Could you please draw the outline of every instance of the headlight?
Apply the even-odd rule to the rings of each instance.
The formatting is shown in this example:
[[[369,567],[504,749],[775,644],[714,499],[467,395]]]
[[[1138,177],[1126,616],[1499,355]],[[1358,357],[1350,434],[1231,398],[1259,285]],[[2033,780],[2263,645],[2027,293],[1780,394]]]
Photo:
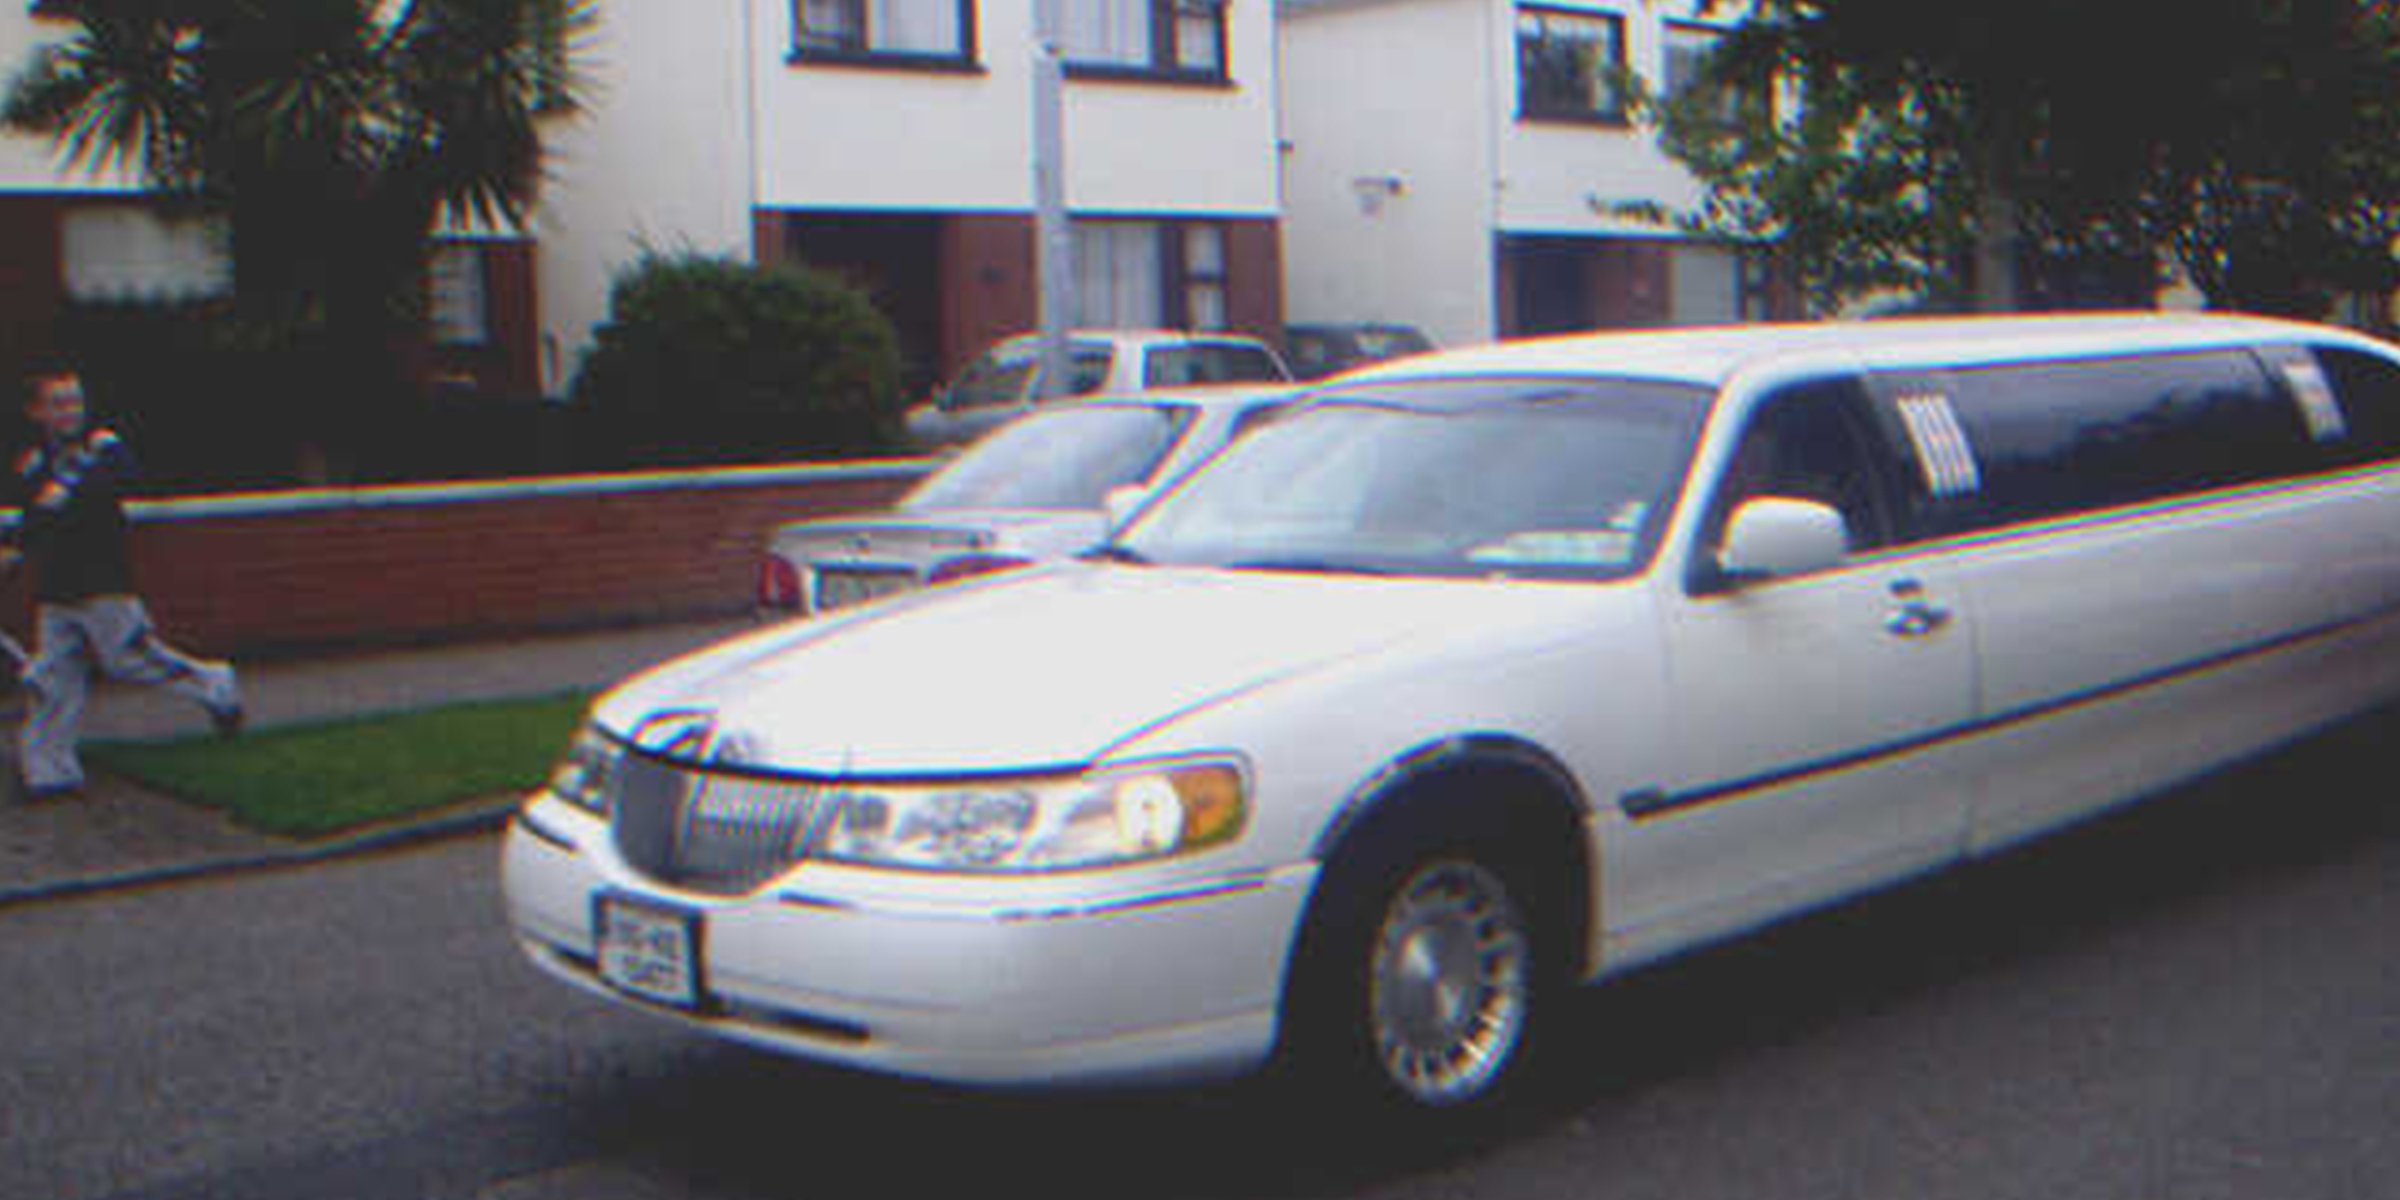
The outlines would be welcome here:
[[[606,813],[609,780],[624,752],[619,746],[600,732],[596,725],[586,724],[578,732],[549,778],[548,790],[561,799],[595,813]]]
[[[823,859],[856,864],[971,872],[1047,871],[1105,866],[1182,855],[1230,841],[1245,828],[1248,806],[1245,775],[1235,764],[1213,761],[1161,764],[1063,779],[993,781],[931,786],[846,787],[837,798],[816,853]]]

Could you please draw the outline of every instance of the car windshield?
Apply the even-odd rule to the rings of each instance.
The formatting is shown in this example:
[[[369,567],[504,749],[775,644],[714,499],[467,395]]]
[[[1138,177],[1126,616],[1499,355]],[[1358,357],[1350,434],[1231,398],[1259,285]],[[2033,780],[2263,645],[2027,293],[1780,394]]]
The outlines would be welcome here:
[[[1419,353],[1431,349],[1430,342],[1417,330],[1404,327],[1367,327],[1355,331],[1353,338],[1358,356],[1366,360],[1377,360]]]
[[[1041,409],[989,433],[921,483],[898,506],[905,511],[981,508],[1030,509],[1100,509],[1109,490],[1146,480],[1168,454],[1194,417],[1189,405],[1097,404]]]
[[[1018,403],[1027,400],[1031,382],[1040,363],[1041,348],[1038,342],[1012,342],[993,349],[970,363],[941,394],[940,408],[954,409]],[[1107,378],[1113,352],[1105,344],[1078,342],[1071,344],[1067,394],[1082,395],[1098,390]]]
[[[1611,578],[1641,571],[1671,507],[1707,408],[1708,390],[1688,385],[1616,380],[1516,379],[1395,383],[1331,392],[1246,434],[1126,531],[1117,544],[1125,561],[1280,570],[1447,576]]]
[[[1200,343],[1150,349],[1146,358],[1144,387],[1166,387],[1223,383],[1284,381],[1287,377],[1278,360],[1265,347],[1230,343]]]

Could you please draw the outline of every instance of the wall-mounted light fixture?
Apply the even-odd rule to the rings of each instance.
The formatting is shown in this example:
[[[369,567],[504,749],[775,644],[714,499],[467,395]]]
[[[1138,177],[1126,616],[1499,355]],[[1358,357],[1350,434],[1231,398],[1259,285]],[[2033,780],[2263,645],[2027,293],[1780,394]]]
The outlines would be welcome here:
[[[1362,213],[1373,216],[1381,211],[1386,201],[1404,194],[1406,187],[1402,178],[1396,175],[1354,177],[1351,186]]]

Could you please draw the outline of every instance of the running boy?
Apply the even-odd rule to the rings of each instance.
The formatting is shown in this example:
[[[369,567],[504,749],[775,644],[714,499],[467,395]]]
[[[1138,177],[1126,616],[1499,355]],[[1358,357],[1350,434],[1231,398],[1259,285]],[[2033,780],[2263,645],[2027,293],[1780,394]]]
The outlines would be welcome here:
[[[28,800],[76,794],[85,780],[76,746],[93,675],[162,686],[201,703],[220,734],[237,732],[244,717],[235,672],[229,663],[191,658],[158,638],[134,586],[122,493],[135,474],[132,454],[113,429],[88,424],[81,380],[71,371],[35,377],[25,409],[38,441],[17,462],[13,480],[21,518],[15,539],[35,571],[36,647],[22,677],[31,695],[20,737],[20,771]]]

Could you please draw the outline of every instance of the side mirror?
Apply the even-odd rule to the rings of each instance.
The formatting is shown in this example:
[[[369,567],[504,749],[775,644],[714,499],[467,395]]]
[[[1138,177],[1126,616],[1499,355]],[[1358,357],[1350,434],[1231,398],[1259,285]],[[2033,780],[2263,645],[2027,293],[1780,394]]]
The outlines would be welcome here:
[[[1769,496],[1742,503],[1729,521],[1717,561],[1721,580],[1734,585],[1766,579],[1807,573],[1837,566],[1849,550],[1846,523],[1835,508],[1815,501]]]
[[[1102,504],[1105,520],[1105,532],[1111,537],[1122,530],[1145,499],[1145,490],[1138,485],[1126,484],[1112,488],[1104,495]]]

